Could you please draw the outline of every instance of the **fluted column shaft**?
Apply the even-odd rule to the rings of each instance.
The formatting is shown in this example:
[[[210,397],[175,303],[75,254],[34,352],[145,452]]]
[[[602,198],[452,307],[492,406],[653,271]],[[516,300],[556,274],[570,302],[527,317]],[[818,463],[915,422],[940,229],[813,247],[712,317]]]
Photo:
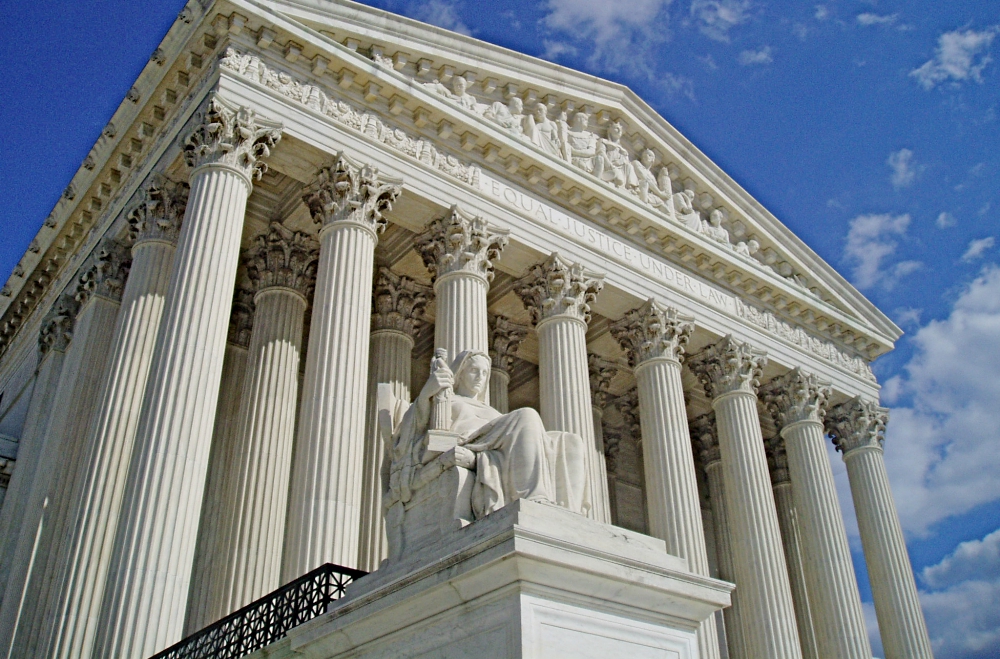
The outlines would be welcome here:
[[[387,383],[391,385],[393,395],[397,400],[410,401],[411,356],[414,340],[410,334],[399,330],[386,329],[374,331],[371,336],[371,357],[368,381],[368,413],[366,418],[365,479],[363,487],[364,497],[361,522],[361,541],[359,553],[359,569],[373,572],[388,555],[388,548],[384,525],[382,502],[383,483],[381,473],[386,448],[377,432],[377,407],[375,403],[378,383]]]
[[[187,141],[186,154],[191,171],[189,196],[149,377],[126,486],[93,656],[120,659],[139,659],[153,654],[181,638],[196,541],[198,516],[202,503],[227,334],[229,304],[233,295],[246,202],[251,190],[251,177],[260,173],[258,161],[281,136],[277,125],[257,121],[251,110],[228,108],[219,98],[212,98],[204,121]]]
[[[446,348],[450,359],[455,359],[460,352],[466,351],[487,352],[489,345],[487,326],[487,294],[489,286],[485,277],[459,270],[436,278],[434,288],[436,304],[435,328],[435,348]]]
[[[496,368],[492,368],[490,374],[489,387],[490,405],[500,413],[505,414],[509,412],[509,390],[510,376],[506,371]]]
[[[728,518],[734,549],[733,557],[737,587],[741,598],[741,620],[748,657],[766,657],[776,659],[798,659],[802,656],[789,580],[766,459],[755,394],[756,382],[765,359],[764,354],[727,337],[690,361],[691,367],[705,385],[715,412],[723,470]]]
[[[183,636],[188,636],[216,621],[212,618],[211,603],[220,599],[218,592],[221,588],[220,570],[217,565],[222,552],[221,545],[233,503],[226,501],[226,478],[229,474],[239,430],[239,414],[244,383],[246,378],[249,330],[243,338],[239,329],[235,332],[231,318],[230,339],[226,345],[210,454],[208,471],[200,519]],[[245,323],[248,328],[252,322],[250,307],[233,310],[233,315],[240,314],[240,319],[246,317]],[[249,291],[237,291],[237,297],[244,293]]]
[[[827,419],[827,427],[845,461],[869,575],[874,603],[886,659],[930,659],[933,655],[905,542],[885,468],[882,441],[888,411],[869,401],[855,399],[830,410]]]
[[[285,583],[327,562],[356,568],[358,561],[364,457],[367,372],[369,360],[370,316],[374,254],[378,233],[386,224],[380,213],[401,194],[401,185],[381,182],[375,169],[361,168],[341,156],[333,167],[324,168],[304,196],[315,221],[321,223],[320,248],[302,398],[295,449],[281,580]]]

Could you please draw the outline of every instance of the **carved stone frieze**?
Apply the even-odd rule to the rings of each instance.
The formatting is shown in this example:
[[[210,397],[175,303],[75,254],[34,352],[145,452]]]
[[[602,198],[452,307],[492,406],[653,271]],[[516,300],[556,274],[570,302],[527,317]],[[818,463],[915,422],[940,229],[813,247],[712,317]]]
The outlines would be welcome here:
[[[628,355],[630,365],[634,368],[648,359],[663,358],[679,361],[683,358],[686,345],[694,328],[693,318],[684,315],[675,309],[651,299],[640,307],[629,311],[619,320],[611,324],[610,329],[611,333]]]
[[[529,272],[515,283],[514,291],[521,299],[530,314],[535,325],[555,316],[566,316],[580,320],[586,323],[590,321],[590,305],[601,291],[603,287],[603,276],[588,272],[581,265],[564,260],[558,253],[553,253],[545,261],[530,268]]]
[[[528,334],[528,328],[510,321],[505,315],[490,315],[488,320],[489,338],[489,352],[492,368],[502,371],[509,374],[516,354],[521,343]]]
[[[294,290],[307,299],[311,297],[310,292],[314,285],[319,251],[319,245],[315,238],[303,233],[292,231],[278,222],[272,222],[268,232],[255,237],[252,246],[243,254],[248,276],[257,292],[274,287],[282,287]]]
[[[130,251],[126,245],[118,241],[106,240],[98,249],[96,254],[91,258],[89,266],[85,268],[78,281],[76,292],[76,298],[82,308],[94,296],[104,297],[116,301],[120,301],[131,265],[131,256]]]
[[[339,154],[333,164],[320,168],[315,179],[305,190],[302,197],[317,225],[323,229],[337,223],[351,223],[362,227],[378,235],[386,228],[387,220],[382,214],[391,209],[392,205],[402,192],[402,181],[381,176],[377,167],[356,164],[344,154]]]
[[[722,459],[717,434],[715,413],[713,412],[692,419],[689,423],[689,430],[695,453],[704,469]]]
[[[237,170],[249,180],[259,180],[267,168],[263,160],[270,155],[270,150],[281,140],[282,124],[256,116],[254,109],[243,107],[234,107],[218,95],[214,95],[208,102],[202,119],[185,141],[184,156],[189,167],[195,168],[210,164],[226,165]]]
[[[826,402],[831,392],[830,384],[821,381],[815,376],[796,368],[770,382],[762,388],[761,396],[778,429],[802,421],[812,421],[822,423],[825,412]]]
[[[238,287],[235,292],[229,323],[227,341],[232,344],[247,348],[250,342],[252,332],[255,307],[254,302],[255,291]]]
[[[415,339],[423,327],[426,306],[433,294],[431,289],[408,277],[398,275],[388,268],[383,266],[378,269],[374,290],[371,331],[390,330],[404,332]]]
[[[186,208],[189,192],[189,185],[184,182],[175,182],[160,174],[153,174],[137,192],[134,205],[127,215],[130,239],[135,243],[150,241],[162,241],[176,244]]]
[[[688,366],[705,388],[706,395],[711,399],[730,393],[738,391],[756,394],[763,368],[767,362],[766,353],[731,337],[727,336],[688,360]]]
[[[620,370],[617,365],[593,353],[588,353],[588,365],[592,403],[595,408],[602,410],[607,404],[610,393],[611,382]]]
[[[39,348],[43,356],[50,350],[65,351],[71,340],[76,318],[80,305],[75,296],[67,293],[62,295],[49,310],[43,320],[39,335]]]
[[[827,432],[831,437],[837,449],[846,455],[850,451],[860,448],[868,447],[881,449],[883,445],[885,428],[888,421],[889,410],[880,406],[874,401],[857,397],[827,410],[825,423]]]
[[[427,229],[417,237],[415,245],[432,277],[439,278],[451,273],[460,271],[476,275],[490,282],[494,275],[494,261],[498,259],[509,238],[509,231],[491,227],[482,217],[469,215],[456,206],[451,208],[448,214],[431,222]]]

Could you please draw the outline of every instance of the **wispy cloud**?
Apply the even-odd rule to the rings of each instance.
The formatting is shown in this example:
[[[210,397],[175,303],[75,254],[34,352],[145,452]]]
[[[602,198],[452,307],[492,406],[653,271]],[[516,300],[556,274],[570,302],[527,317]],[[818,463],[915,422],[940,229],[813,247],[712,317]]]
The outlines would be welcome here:
[[[893,288],[900,279],[912,273],[921,267],[921,263],[916,261],[903,261],[886,268],[885,261],[895,254],[898,244],[898,239],[906,235],[911,221],[910,215],[869,214],[855,217],[850,223],[844,254],[846,261],[851,265],[853,281],[861,289],[872,288],[877,284],[888,290]]]
[[[765,46],[758,50],[745,50],[740,53],[738,57],[738,62],[743,66],[761,65],[773,63],[772,52],[770,46]]]
[[[751,4],[750,0],[692,0],[690,8],[690,14],[698,26],[699,30],[708,37],[717,41],[728,42],[730,30],[734,27],[750,20],[750,13]]]
[[[966,251],[960,259],[965,262],[972,262],[982,258],[986,251],[993,248],[995,244],[995,238],[991,236],[979,239],[975,239],[970,242]]]
[[[942,212],[937,216],[935,223],[938,228],[943,229],[952,227],[957,224],[957,219],[950,212]]]
[[[914,152],[909,149],[904,148],[890,154],[886,163],[892,171],[891,180],[892,185],[897,189],[910,186],[915,179],[917,173],[913,161]]]
[[[856,20],[859,25],[866,26],[892,25],[898,20],[898,14],[884,15],[880,15],[872,13],[863,13],[856,16]]]
[[[415,6],[412,14],[414,18],[464,35],[471,36],[471,29],[459,18],[456,3],[445,0],[429,0]]]
[[[926,89],[930,90],[942,83],[950,81],[955,84],[970,80],[982,83],[981,71],[991,62],[990,47],[996,35],[1000,30],[1000,26],[994,26],[981,31],[971,29],[951,31],[940,35],[934,57],[909,73]]]
[[[826,20],[830,17],[830,13],[828,7],[824,5],[816,5],[814,15],[815,19],[822,21]]]

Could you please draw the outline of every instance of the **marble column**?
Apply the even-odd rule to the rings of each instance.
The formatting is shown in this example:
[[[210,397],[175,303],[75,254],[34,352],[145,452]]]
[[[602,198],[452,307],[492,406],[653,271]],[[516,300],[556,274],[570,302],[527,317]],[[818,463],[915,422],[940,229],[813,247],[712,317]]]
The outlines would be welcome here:
[[[469,215],[456,206],[446,215],[433,221],[417,239],[415,246],[434,280],[436,310],[435,321],[435,348],[447,348],[449,360],[454,360],[462,351],[477,351],[486,354],[489,348],[487,305],[487,293],[493,277],[494,264],[508,241],[508,232],[491,227],[483,218]]]
[[[884,650],[886,659],[929,659],[933,656],[911,565],[885,469],[883,449],[884,430],[888,417],[888,410],[871,401],[855,398],[829,410],[826,419],[827,432],[831,435],[846,464]]]
[[[358,568],[370,572],[376,570],[388,554],[382,498],[386,484],[383,479],[384,457],[388,447],[384,446],[377,429],[377,384],[390,383],[395,399],[410,402],[411,356],[416,336],[423,326],[425,309],[432,292],[411,278],[398,275],[386,267],[380,267],[376,278],[371,319],[370,361],[368,373],[367,406],[365,434],[364,473]]]
[[[712,509],[718,561],[718,575],[720,579],[738,584],[731,596],[733,603],[722,611],[729,659],[752,659],[747,652],[741,619],[742,605],[741,590],[736,579],[734,560],[734,548],[729,522],[721,455],[714,412],[693,419],[689,427],[693,443],[706,477]]]
[[[375,167],[358,165],[341,154],[331,166],[323,167],[302,196],[319,228],[320,250],[295,448],[281,580],[284,584],[327,562],[355,568],[358,563],[365,439],[366,391],[370,341],[370,317],[375,247],[387,221],[383,216],[402,192],[402,182],[383,178]]]
[[[109,352],[110,360],[96,409],[96,416],[88,430],[84,455],[79,465],[81,486],[74,495],[74,507],[66,527],[66,541],[56,563],[65,571],[54,581],[42,625],[51,631],[50,657],[89,656],[92,646],[128,467],[131,457],[139,413],[148,377],[151,354],[156,341],[179,230],[187,200],[188,186],[155,174],[139,191],[136,204],[128,215],[132,259]]]
[[[35,381],[26,415],[18,453],[18,465],[9,482],[4,507],[0,509],[0,592],[5,593],[22,524],[28,518],[26,507],[39,465],[48,457],[43,452],[52,409],[62,372],[66,351],[71,340],[78,304],[72,295],[64,295],[55,302],[43,318],[38,339],[39,359],[35,374]]]
[[[181,638],[196,541],[198,517],[202,502],[227,333],[229,304],[234,291],[244,213],[253,180],[261,175],[270,148],[281,138],[280,125],[258,118],[252,110],[232,107],[218,96],[211,97],[185,145],[184,155],[190,170],[190,191],[149,375],[150,383],[143,402],[99,623],[94,658],[137,659],[149,656]]]
[[[803,545],[802,558],[818,656],[823,657],[833,656],[848,659],[870,659],[872,652],[868,638],[860,597],[841,511],[825,444],[823,428],[824,407],[831,387],[797,368],[769,383],[762,394],[780,431],[787,452],[788,472]]]
[[[50,626],[43,623],[45,606],[50,590],[61,570],[56,566],[61,546],[69,530],[67,523],[71,509],[80,496],[79,490],[84,474],[79,464],[85,459],[87,429],[96,412],[124,284],[128,274],[130,259],[127,248],[117,241],[108,240],[101,245],[83,266],[76,289],[76,296],[79,306],[73,342],[68,349],[62,381],[56,396],[45,452],[50,452],[46,469],[49,480],[36,476],[40,516],[35,521],[35,536],[30,543],[24,533],[19,540],[19,554],[28,561],[23,588],[23,601],[18,610],[18,622],[11,647],[13,656],[35,656],[39,642],[46,646]],[[9,611],[2,617],[5,624]]]
[[[729,526],[734,548],[733,558],[737,588],[741,591],[741,619],[747,656],[773,659],[798,659],[802,656],[790,586],[766,460],[757,407],[756,389],[761,369],[766,361],[765,354],[727,336],[688,361],[689,366],[703,384],[716,414]]]
[[[532,267],[526,276],[516,282],[514,289],[530,313],[539,339],[539,368],[540,414],[546,429],[575,433],[583,439],[588,449],[586,456],[592,506],[588,516],[603,523],[611,523],[606,474],[596,442],[591,404],[586,338],[587,325],[590,319],[590,306],[603,287],[603,276],[586,272],[582,266],[567,261],[554,253],[543,262]]]
[[[803,659],[819,659],[813,620],[814,613],[811,606],[805,570],[799,519],[793,499],[792,484],[789,476],[788,461],[783,439],[779,436],[765,441],[765,449],[771,476],[772,486],[792,593],[803,656]]]
[[[504,414],[509,412],[509,393],[510,373],[516,353],[521,343],[527,335],[528,328],[522,326],[512,322],[504,315],[490,315],[489,320],[489,354],[491,361],[490,390],[489,388],[490,405],[495,409]]]
[[[696,574],[710,576],[695,469],[681,377],[681,363],[686,345],[694,328],[692,319],[651,299],[611,325],[611,333],[627,353],[637,381],[647,504],[650,535],[665,540],[668,553],[686,559],[690,570]],[[720,654],[714,615],[701,624],[697,634],[700,658],[718,658]]]
[[[588,352],[588,370],[590,381],[592,412],[596,445],[600,470],[603,475],[602,481],[609,490],[609,521],[611,517],[610,494],[611,485],[608,476],[607,451],[603,424],[604,410],[608,402],[611,381],[617,374],[619,370],[617,365],[594,354]]]
[[[210,604],[220,599],[221,579],[217,562],[222,553],[221,545],[233,503],[224,499],[228,491],[226,481],[233,461],[239,424],[239,415],[246,375],[248,349],[252,333],[254,313],[254,291],[247,289],[236,289],[230,315],[227,339],[213,431],[208,470],[199,525],[183,637],[188,636],[215,622]]]
[[[219,582],[216,600],[208,607],[211,617],[218,619],[280,587],[281,552],[287,506],[298,395],[298,374],[307,299],[313,287],[319,246],[316,239],[273,222],[266,234],[258,235],[244,256],[248,277],[255,291],[253,328],[248,352],[234,447],[222,499],[230,508],[224,512],[223,536],[213,579]]]

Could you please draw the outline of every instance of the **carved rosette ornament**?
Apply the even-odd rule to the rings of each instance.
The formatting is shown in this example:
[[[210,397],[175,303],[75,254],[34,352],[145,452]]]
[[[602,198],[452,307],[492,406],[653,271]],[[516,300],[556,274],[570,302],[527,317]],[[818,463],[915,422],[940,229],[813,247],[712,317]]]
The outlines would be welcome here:
[[[528,274],[515,283],[514,291],[522,300],[536,326],[551,318],[559,316],[569,317],[588,323],[590,319],[590,306],[603,288],[603,276],[590,273],[581,265],[566,261],[560,257],[558,253],[554,253],[543,262],[532,267]]]
[[[716,428],[715,412],[697,417],[689,422],[690,434],[695,451],[704,469],[716,462],[721,461],[721,455]]]
[[[765,439],[764,444],[768,465],[771,477],[772,485],[778,485],[784,483],[790,482],[788,466],[788,459],[784,439],[779,435],[769,439]]]
[[[254,302],[255,292],[247,289],[236,288],[230,318],[227,341],[232,344],[247,348],[249,345],[252,332],[255,307]]]
[[[376,237],[386,228],[387,220],[382,214],[390,209],[403,190],[401,181],[380,176],[377,167],[356,164],[341,153],[332,165],[322,167],[317,174],[316,179],[306,188],[302,198],[309,209],[313,219],[322,231],[337,223],[350,223],[363,227]]]
[[[70,294],[64,294],[55,302],[43,319],[39,335],[39,348],[43,356],[53,349],[58,351],[65,352],[72,338],[75,321],[80,305],[75,296]]]
[[[761,390],[762,397],[777,427],[781,429],[800,422],[809,421],[822,424],[824,418],[826,402],[831,392],[830,385],[821,381],[815,376],[796,368],[770,382]]]
[[[158,241],[176,245],[184,216],[190,189],[187,183],[173,181],[159,174],[154,174],[137,193],[136,203],[127,216],[130,240],[135,244],[150,241]]]
[[[186,139],[184,149],[185,161],[192,170],[208,165],[227,166],[243,175],[248,185],[257,180],[267,171],[267,165],[262,161],[270,155],[270,150],[281,140],[282,124],[258,117],[253,109],[245,107],[234,107],[216,94],[209,100],[201,122]]]
[[[439,279],[447,275],[459,272],[476,275],[488,282],[492,281],[494,274],[494,262],[508,243],[509,231],[491,227],[482,217],[470,215],[454,205],[448,215],[434,220],[416,240],[415,245],[432,277]]]
[[[829,409],[826,416],[826,431],[831,437],[837,449],[845,455],[858,448],[873,448],[882,449],[885,429],[888,419],[889,410],[879,406],[876,402],[857,397]]]
[[[505,315],[489,315],[489,333],[490,343],[488,352],[491,360],[491,367],[509,374],[516,354],[522,342],[528,333],[528,328],[510,321]]]
[[[731,337],[727,336],[688,360],[688,366],[705,388],[706,394],[711,400],[732,392],[743,392],[755,395],[763,369],[767,362],[766,353]]]
[[[244,257],[248,276],[258,293],[270,288],[284,288],[293,290],[307,300],[314,285],[319,249],[318,241],[304,233],[292,231],[278,222],[272,222],[269,231],[256,237],[253,246],[245,252]]]
[[[686,346],[694,329],[693,318],[683,315],[678,311],[650,299],[642,306],[626,313],[623,318],[613,323],[610,328],[611,333],[628,354],[630,365],[634,368],[648,360],[655,359],[682,360]]]
[[[94,296],[102,297],[115,301],[120,301],[131,265],[131,257],[130,250],[123,243],[116,241],[105,241],[91,261],[90,265],[79,278],[76,294],[76,298],[82,308]]]
[[[593,406],[598,410],[605,408],[610,394],[610,383],[620,370],[617,365],[591,352],[588,356],[588,367],[590,378],[590,387]]]
[[[379,267],[374,290],[372,321],[371,328],[373,332],[387,330],[400,332],[414,338],[424,325],[424,315],[427,304],[432,294],[429,288],[408,277],[398,275],[386,267]]]

